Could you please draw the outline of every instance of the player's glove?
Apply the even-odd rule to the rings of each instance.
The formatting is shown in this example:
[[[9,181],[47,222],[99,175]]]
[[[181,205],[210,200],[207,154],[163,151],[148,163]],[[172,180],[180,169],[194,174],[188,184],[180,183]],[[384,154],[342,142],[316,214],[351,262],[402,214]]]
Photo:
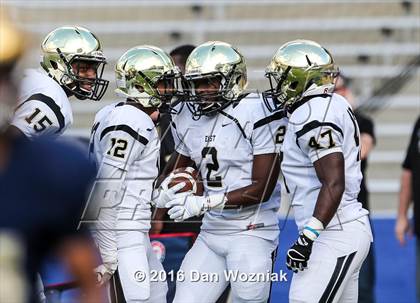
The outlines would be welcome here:
[[[303,234],[301,234],[295,243],[291,246],[287,252],[287,257],[286,264],[288,269],[296,273],[300,270],[302,271],[307,268],[307,263],[310,257],[312,249],[313,241]]]
[[[153,191],[152,200],[152,205],[157,207],[158,208],[165,208],[165,206],[168,202],[174,200],[177,196],[175,195],[180,195],[184,196],[188,193],[183,193],[177,194],[177,192],[185,186],[184,182],[177,184],[170,188],[168,188],[166,184],[162,183],[162,185],[158,188]]]
[[[111,278],[113,274],[113,271],[109,269],[103,264],[100,265],[94,269],[94,272],[96,275],[97,282],[98,286],[102,286],[108,282]]]
[[[170,208],[171,209],[168,211],[169,217],[177,222],[183,221],[189,218],[202,215],[205,212],[209,210],[219,210],[223,209],[225,204],[227,201],[225,194],[218,194],[205,197],[201,196],[190,195],[186,196],[179,196],[175,199],[166,204],[166,208]]]
[[[312,251],[312,247],[313,243],[319,235],[319,232],[324,229],[323,223],[315,217],[312,217],[305,226],[302,232],[297,240],[291,248],[287,252],[286,264],[288,269],[296,273],[298,272],[298,270],[302,271],[307,268],[309,259]]]

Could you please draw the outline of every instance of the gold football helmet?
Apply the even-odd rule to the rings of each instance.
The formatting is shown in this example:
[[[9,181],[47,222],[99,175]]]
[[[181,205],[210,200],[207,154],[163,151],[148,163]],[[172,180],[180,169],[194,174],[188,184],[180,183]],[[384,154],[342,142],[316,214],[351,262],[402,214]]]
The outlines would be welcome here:
[[[181,74],[178,68],[174,63],[169,55],[161,49],[157,47],[147,45],[143,45],[132,48],[122,55],[118,61],[115,69],[117,86],[116,93],[121,96],[139,103],[145,107],[158,107],[165,103],[169,103],[176,92],[176,83],[180,78]],[[164,84],[160,91],[157,86]]]
[[[236,101],[244,91],[247,85],[247,72],[244,58],[238,50],[228,43],[217,41],[210,41],[196,47],[189,56],[186,63],[184,78],[185,77],[191,102],[187,104],[194,116],[211,115],[224,108],[232,102]],[[211,82],[217,80],[218,89],[204,93],[197,91],[196,87],[198,82],[207,81]]]
[[[267,68],[266,69],[265,75],[269,80],[271,88],[263,93],[264,101],[270,110],[274,111],[284,107],[290,108],[294,104],[302,99],[303,97],[320,94],[332,93],[334,89],[334,79],[338,74],[338,70],[331,55],[327,50],[317,43],[309,40],[295,40],[286,43],[278,49]]]
[[[85,28],[78,26],[70,26],[68,27],[61,27],[54,30],[46,36],[41,46],[43,55],[41,65],[48,73],[51,77],[72,94],[79,99],[89,99],[97,101],[101,99],[106,91],[109,81],[102,79],[104,67],[106,63],[106,59],[101,49],[101,44],[95,35]],[[86,64],[95,70],[95,78],[80,76],[80,69]]]

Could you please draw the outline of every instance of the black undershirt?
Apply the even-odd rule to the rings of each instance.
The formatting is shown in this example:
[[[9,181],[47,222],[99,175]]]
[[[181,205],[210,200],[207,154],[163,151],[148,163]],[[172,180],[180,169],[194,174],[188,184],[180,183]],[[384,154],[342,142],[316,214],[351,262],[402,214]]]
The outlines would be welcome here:
[[[412,175],[412,199],[414,203],[414,215],[415,233],[419,238],[420,234],[420,116],[415,125],[406,154],[406,157],[402,165],[403,168],[411,171]]]

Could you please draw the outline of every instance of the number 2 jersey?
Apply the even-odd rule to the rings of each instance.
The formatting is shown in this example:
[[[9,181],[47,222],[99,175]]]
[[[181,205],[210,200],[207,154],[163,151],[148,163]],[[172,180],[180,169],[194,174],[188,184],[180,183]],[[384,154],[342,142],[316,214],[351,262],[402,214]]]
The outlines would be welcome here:
[[[119,224],[126,224],[128,228],[134,228],[147,232],[150,227],[151,214],[150,205],[155,180],[158,176],[160,153],[160,142],[157,130],[152,120],[146,113],[132,105],[121,102],[106,106],[97,113],[92,131],[89,150],[99,169],[98,179],[111,189],[118,189],[119,193],[113,202],[112,208],[122,207],[127,209],[127,218],[126,223],[120,221]]]
[[[213,116],[201,116],[198,120],[194,120],[185,103],[173,118],[172,129],[177,152],[192,159],[199,170],[203,179],[205,194],[209,195],[229,192],[250,185],[252,181],[253,156],[262,154],[279,153],[281,140],[287,123],[283,112],[271,113],[267,110],[261,98],[256,94],[249,94],[239,102],[231,104]],[[261,204],[237,209],[224,209],[220,211],[210,211],[205,213],[201,229],[211,233],[226,234],[242,232],[273,240],[278,237],[278,221],[277,212],[280,205],[280,191],[281,187],[278,182],[269,200]]]
[[[360,168],[360,136],[357,123],[349,103],[338,94],[327,95],[310,96],[308,101],[297,108],[290,116],[282,148],[283,152],[283,160],[281,166],[287,190],[289,194],[294,211],[295,221],[300,231],[313,214],[321,184],[317,176],[313,163],[325,156],[334,153],[342,153],[345,161],[345,189],[337,211],[328,226],[330,227],[355,220],[368,214],[367,210],[363,209],[361,203],[357,201],[362,176]]]
[[[63,88],[42,69],[31,69],[25,70],[25,74],[21,84],[18,105],[15,111],[14,117],[12,119],[11,124],[16,127],[28,138],[34,138],[41,135],[57,136],[63,133],[73,122],[73,116],[69,100]]]

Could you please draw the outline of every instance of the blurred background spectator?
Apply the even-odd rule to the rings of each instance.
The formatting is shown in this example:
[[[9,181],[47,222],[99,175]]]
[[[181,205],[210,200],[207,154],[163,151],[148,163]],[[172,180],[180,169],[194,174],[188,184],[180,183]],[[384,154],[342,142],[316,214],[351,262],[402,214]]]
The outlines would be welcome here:
[[[406,245],[406,236],[408,233],[411,237],[414,233],[417,239],[416,256],[416,277],[417,299],[420,303],[420,243],[419,239],[420,233],[420,116],[419,116],[413,130],[407,150],[405,159],[402,165],[403,171],[401,177],[401,185],[397,218],[395,229],[396,237],[401,245]],[[413,202],[414,208],[414,229],[409,221],[408,214],[409,206]]]
[[[161,112],[160,114],[159,125],[161,136],[161,151],[160,149],[161,157],[161,172],[163,170],[174,150],[174,142],[170,128],[171,118],[170,112],[167,104],[164,104],[160,110]],[[182,74],[184,74],[186,61],[189,55],[195,47],[194,45],[186,44],[185,45],[181,45],[171,50],[169,54],[181,71]]]
[[[92,271],[96,261],[96,254],[92,241],[86,234],[77,231],[78,223],[85,204],[85,200],[96,172],[90,165],[86,157],[72,146],[44,139],[32,143],[24,138],[10,137],[6,132],[9,120],[17,100],[17,89],[13,79],[13,69],[24,48],[24,37],[7,18],[3,6],[0,15],[0,193],[2,209],[0,215],[0,302],[37,302],[44,299],[37,276],[46,257],[56,253],[74,275],[76,283],[84,293],[77,298],[81,302],[99,302],[100,300],[95,278]]]
[[[369,203],[369,192],[366,183],[366,170],[368,163],[368,157],[375,144],[374,124],[371,118],[357,110],[357,103],[349,87],[349,81],[345,76],[340,75],[337,80],[335,88],[335,92],[345,97],[352,107],[360,130],[361,158],[361,169],[363,177],[361,183],[360,191],[358,197],[358,201],[360,201],[365,209],[370,210]],[[375,302],[374,288],[375,282],[375,268],[374,243],[372,243],[369,253],[360,271],[359,280],[359,303],[371,303]]]

